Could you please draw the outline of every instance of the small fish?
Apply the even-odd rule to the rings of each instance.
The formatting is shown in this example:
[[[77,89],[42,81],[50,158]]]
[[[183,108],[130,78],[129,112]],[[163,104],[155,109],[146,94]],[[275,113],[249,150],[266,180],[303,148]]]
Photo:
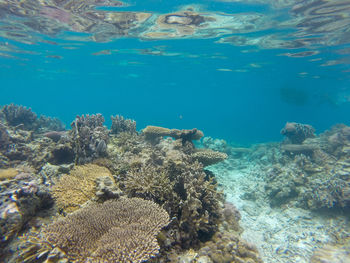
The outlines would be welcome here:
[[[233,70],[231,69],[224,68],[220,68],[215,70],[225,72],[230,72]]]
[[[47,55],[46,57],[48,58],[61,59],[64,57],[57,55]]]

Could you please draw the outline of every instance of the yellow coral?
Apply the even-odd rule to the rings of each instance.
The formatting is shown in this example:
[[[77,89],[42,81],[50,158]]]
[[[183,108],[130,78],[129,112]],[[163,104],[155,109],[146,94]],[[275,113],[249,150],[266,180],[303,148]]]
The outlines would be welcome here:
[[[2,180],[6,180],[13,179],[17,174],[18,176],[18,171],[16,169],[12,168],[7,168],[9,169],[0,169],[0,181]]]
[[[71,171],[69,175],[63,175],[53,187],[52,191],[52,195],[56,201],[57,207],[63,210],[68,213],[72,212],[81,207],[85,203],[94,197],[96,192],[96,179],[102,177],[109,177],[113,179],[112,175],[108,169],[94,164],[78,165]]]

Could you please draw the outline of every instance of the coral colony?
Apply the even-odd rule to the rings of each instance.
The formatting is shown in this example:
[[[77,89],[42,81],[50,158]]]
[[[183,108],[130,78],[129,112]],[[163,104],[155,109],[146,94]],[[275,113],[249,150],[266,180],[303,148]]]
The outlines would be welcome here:
[[[112,117],[111,130],[104,126],[104,118],[101,114],[77,116],[67,131],[58,119],[35,115],[29,108],[12,104],[1,107],[0,115],[0,161],[1,221],[0,261],[5,262],[219,262],[264,262],[255,245],[242,238],[241,214],[233,203],[228,201],[223,191],[229,184],[219,183],[222,177],[220,169],[233,163],[243,167],[247,163],[253,163],[263,176],[256,189],[264,188],[261,198],[257,196],[258,190],[245,193],[245,200],[264,198],[266,205],[282,208],[286,205],[311,211],[345,210],[350,208],[350,187],[349,183],[350,165],[350,126],[338,125],[323,134],[315,135],[315,129],[309,125],[288,122],[281,132],[286,138],[282,143],[261,144],[246,148],[229,146],[225,141],[207,137],[198,129],[182,130],[153,126],[148,126],[141,131],[136,131],[136,122],[118,115]],[[343,256],[347,247],[346,235],[339,236],[340,242],[315,251],[311,262],[321,262],[332,255]],[[167,17],[168,21],[183,18]]]

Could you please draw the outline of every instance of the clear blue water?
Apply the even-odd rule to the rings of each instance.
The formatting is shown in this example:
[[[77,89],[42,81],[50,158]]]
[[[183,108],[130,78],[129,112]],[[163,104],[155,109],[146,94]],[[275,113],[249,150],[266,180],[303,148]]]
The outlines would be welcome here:
[[[348,16],[350,8],[348,1],[307,1],[262,1],[256,3],[248,1],[201,1],[199,6],[194,1],[130,1],[126,7],[95,7],[99,1],[87,0],[91,5],[89,10],[75,11],[52,0],[45,6],[36,1],[30,1],[28,6],[17,1],[0,1],[0,67],[1,89],[0,104],[16,103],[30,107],[37,113],[59,118],[69,125],[76,115],[103,113],[109,126],[109,116],[117,114],[137,120],[137,128],[141,129],[148,125],[156,125],[173,128],[199,128],[208,136],[217,137],[241,144],[281,140],[279,132],[287,121],[312,124],[319,133],[337,123],[349,124],[350,102],[349,40],[350,24]],[[219,17],[216,22],[211,21],[194,26],[172,24],[171,30],[175,37],[145,37],[162,15],[173,14],[176,22],[183,7],[189,5],[194,6],[191,12],[207,17]],[[106,19],[90,18],[89,12],[111,14],[121,12],[147,12],[153,15],[138,26],[120,34]],[[77,22],[88,18],[94,26],[79,28]],[[178,28],[186,28],[193,31],[184,35],[175,35]],[[258,15],[264,19],[248,20],[249,15]],[[229,17],[230,23],[218,23],[220,19]],[[101,37],[100,33],[107,31],[111,37]],[[62,10],[57,14],[52,14],[51,9]],[[79,3],[69,0],[65,3]]]

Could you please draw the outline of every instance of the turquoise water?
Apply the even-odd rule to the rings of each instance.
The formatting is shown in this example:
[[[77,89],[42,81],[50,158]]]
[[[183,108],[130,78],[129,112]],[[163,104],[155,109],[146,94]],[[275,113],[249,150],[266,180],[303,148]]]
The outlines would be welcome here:
[[[202,1],[128,1],[112,8],[118,1],[47,1],[0,1],[0,66],[1,88],[0,104],[16,103],[30,107],[37,113],[58,117],[69,126],[76,115],[102,113],[110,125],[109,116],[117,114],[137,120],[137,128],[142,130],[147,124],[176,128],[199,128],[208,136],[221,138],[241,144],[281,140],[280,130],[287,121],[312,124],[318,134],[336,123],[347,123],[350,110],[349,47],[350,3],[346,1]],[[112,16],[129,16],[116,22]],[[141,19],[136,16],[141,12],[148,13]],[[166,23],[159,22],[162,16],[167,18]]]

